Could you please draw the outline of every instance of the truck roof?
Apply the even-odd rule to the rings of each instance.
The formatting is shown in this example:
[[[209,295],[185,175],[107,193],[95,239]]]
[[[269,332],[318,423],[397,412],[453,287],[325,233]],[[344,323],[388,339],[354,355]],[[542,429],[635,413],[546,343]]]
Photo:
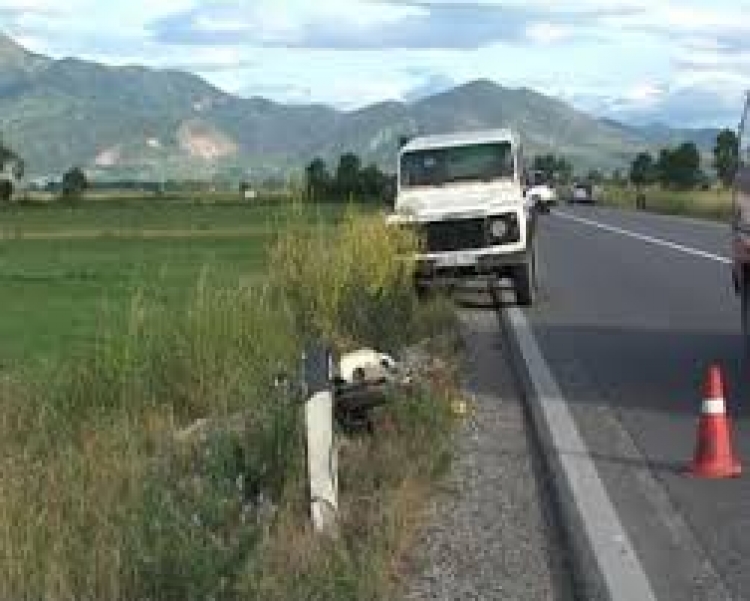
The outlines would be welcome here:
[[[423,150],[447,147],[500,142],[509,142],[515,146],[518,142],[518,138],[516,134],[508,129],[490,129],[486,130],[481,130],[449,133],[445,134],[423,136],[415,137],[402,147],[401,153],[419,150]]]

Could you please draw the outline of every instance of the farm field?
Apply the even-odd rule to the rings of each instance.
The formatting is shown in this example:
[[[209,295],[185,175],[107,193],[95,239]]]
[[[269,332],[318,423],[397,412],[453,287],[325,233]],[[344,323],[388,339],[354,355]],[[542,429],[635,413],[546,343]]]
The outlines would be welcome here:
[[[85,203],[77,207],[21,205],[0,210],[0,347],[0,363],[5,369],[34,367],[83,350],[105,321],[110,325],[124,315],[133,296],[139,294],[159,299],[168,305],[181,299],[193,289],[201,276],[216,284],[235,284],[250,281],[265,267],[267,247],[284,228],[290,212],[288,204],[252,206],[226,203],[199,204],[192,202],[131,201]],[[332,223],[343,213],[342,206],[324,206],[306,209],[305,220],[311,223]]]

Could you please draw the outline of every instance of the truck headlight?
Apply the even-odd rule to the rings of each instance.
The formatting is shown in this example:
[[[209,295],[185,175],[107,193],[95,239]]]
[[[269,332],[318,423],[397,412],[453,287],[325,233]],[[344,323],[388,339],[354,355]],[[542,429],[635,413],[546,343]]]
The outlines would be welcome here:
[[[491,217],[487,224],[487,232],[489,244],[503,244],[514,243],[520,241],[520,232],[518,218],[514,212],[499,216]]]
[[[509,227],[508,223],[503,219],[494,219],[490,225],[490,232],[493,238],[497,239],[501,239],[505,238],[508,233]]]

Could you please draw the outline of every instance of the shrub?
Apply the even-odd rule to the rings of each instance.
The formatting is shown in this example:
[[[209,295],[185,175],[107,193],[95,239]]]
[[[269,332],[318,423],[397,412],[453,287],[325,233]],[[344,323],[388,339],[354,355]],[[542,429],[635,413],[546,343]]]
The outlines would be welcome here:
[[[299,331],[307,338],[321,336],[341,349],[357,345],[371,345],[385,350],[394,349],[414,336],[419,304],[413,292],[413,262],[411,258],[419,243],[413,233],[386,225],[382,215],[360,215],[351,207],[339,227],[325,231],[317,230],[305,232],[297,228],[281,237],[272,252],[272,281],[287,303]]]

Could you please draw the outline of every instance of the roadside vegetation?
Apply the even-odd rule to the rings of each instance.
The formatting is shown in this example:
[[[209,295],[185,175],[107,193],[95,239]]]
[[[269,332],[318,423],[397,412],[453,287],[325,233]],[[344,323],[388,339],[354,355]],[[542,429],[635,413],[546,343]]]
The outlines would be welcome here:
[[[316,202],[322,199],[350,202],[353,198],[363,199],[370,204],[382,206],[391,201],[395,195],[396,180],[394,175],[383,173],[375,163],[363,167],[361,158],[356,153],[348,152],[341,155],[335,168],[331,170],[322,158],[315,158],[307,166],[305,170],[305,193],[308,198]]]
[[[739,159],[739,142],[734,131],[726,129],[717,134],[710,162],[700,153],[696,144],[688,141],[673,147],[666,147],[653,154],[649,151],[642,152],[633,158],[628,173],[617,169],[608,176],[595,170],[573,179],[593,186],[596,201],[606,205],[672,215],[681,215],[728,222],[732,214],[732,196],[731,189]],[[564,161],[550,156],[534,158],[533,167],[544,174],[546,181],[555,182],[561,200],[569,199],[572,195],[570,187],[571,171]]]
[[[726,129],[718,133],[713,150],[713,160],[710,166],[715,174],[713,181],[707,174],[706,167],[695,144],[687,141],[674,148],[662,148],[655,159],[648,151],[638,154],[632,162],[627,183],[618,177],[604,186],[602,200],[607,204],[672,215],[681,215],[725,221],[731,219],[732,209],[731,187],[739,160],[739,142],[734,131]]]
[[[646,211],[668,215],[684,216],[728,222],[732,213],[732,192],[727,189],[695,190],[682,190],[666,189],[656,185],[636,189],[636,187],[611,184],[607,184],[602,187],[601,200],[602,204],[615,207]]]
[[[49,323],[65,322],[67,309],[74,318],[99,324],[73,352],[53,353],[45,369],[24,361],[0,372],[0,598],[9,599],[391,599],[399,582],[399,560],[418,524],[419,511],[433,480],[450,458],[451,401],[455,396],[451,338],[440,338],[431,351],[444,357],[438,370],[402,398],[394,398],[374,415],[375,433],[343,437],[340,459],[341,517],[338,539],[314,537],[308,524],[300,398],[293,388],[275,385],[278,373],[297,374],[301,350],[310,339],[325,338],[340,350],[369,345],[393,351],[453,329],[452,308],[445,300],[419,304],[411,291],[411,265],[399,257],[417,244],[408,234],[386,228],[381,216],[351,210],[331,221],[300,209],[276,218],[277,231],[262,237],[238,237],[195,271],[202,255],[179,245],[173,251],[184,263],[179,278],[157,274],[166,246],[141,248],[143,270],[121,288],[97,278],[116,269],[115,254],[123,264],[134,248],[118,239],[86,241],[65,256],[47,241],[15,240],[0,242],[4,259],[24,259],[50,275],[64,275],[78,261],[89,261],[94,287],[86,289],[87,277],[65,283],[54,278],[38,289],[23,289],[28,309],[14,318],[31,322],[44,312],[44,302],[34,297],[63,285],[66,294],[79,294],[86,313],[76,313],[76,302],[61,306]],[[85,300],[107,291],[124,299],[97,311]],[[0,264],[7,280],[12,260]],[[86,217],[98,228],[100,216]]]

